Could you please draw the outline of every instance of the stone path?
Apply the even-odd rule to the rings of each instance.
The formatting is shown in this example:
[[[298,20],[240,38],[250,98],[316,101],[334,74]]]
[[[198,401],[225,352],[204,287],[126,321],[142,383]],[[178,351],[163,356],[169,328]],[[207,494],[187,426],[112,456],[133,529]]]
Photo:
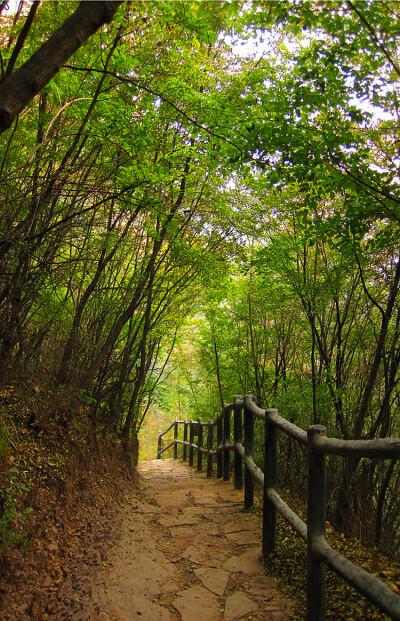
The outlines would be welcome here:
[[[145,621],[235,621],[240,619],[278,621],[291,620],[290,602],[277,592],[275,582],[267,576],[260,562],[260,528],[252,515],[243,511],[243,493],[233,489],[232,483],[214,479],[210,480],[179,460],[167,459],[140,463],[139,498],[135,498],[124,508],[126,515],[121,538],[111,553],[105,570],[94,586],[99,618],[105,621],[130,621],[134,619]]]

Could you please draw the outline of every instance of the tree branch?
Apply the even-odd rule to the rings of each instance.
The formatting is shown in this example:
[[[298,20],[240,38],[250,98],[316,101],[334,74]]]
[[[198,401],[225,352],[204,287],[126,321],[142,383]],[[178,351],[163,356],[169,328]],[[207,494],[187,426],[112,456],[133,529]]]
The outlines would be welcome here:
[[[378,36],[373,28],[362,14],[354,4],[349,0],[347,2],[347,3],[351,10],[355,12],[363,24],[364,24],[371,34],[373,39],[381,50],[388,61],[399,77],[400,77],[400,69],[397,65],[393,60],[391,56],[383,44],[379,40]]]
[[[24,24],[24,25],[19,35],[11,56],[9,61],[7,67],[4,77],[4,80],[11,75],[20,52],[23,47],[26,38],[28,34],[40,3],[40,0],[34,0]]]

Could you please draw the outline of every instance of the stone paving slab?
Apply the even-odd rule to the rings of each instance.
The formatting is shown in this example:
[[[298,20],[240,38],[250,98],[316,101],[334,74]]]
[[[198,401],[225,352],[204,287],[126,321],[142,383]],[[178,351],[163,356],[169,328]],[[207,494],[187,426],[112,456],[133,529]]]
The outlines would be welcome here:
[[[237,515],[234,521],[230,521],[226,522],[222,525],[222,529],[225,534],[230,533],[245,531],[256,531],[257,527],[257,523],[253,518],[246,516],[239,516]]]
[[[231,541],[239,545],[247,545],[260,544],[260,536],[257,532],[246,530],[248,531],[243,531],[228,533],[225,532],[225,536]]]
[[[258,605],[248,597],[244,593],[240,591],[235,591],[233,594],[226,598],[224,614],[224,621],[236,621],[243,618],[248,615],[254,612],[258,609]]]
[[[195,575],[202,583],[207,589],[219,596],[223,596],[225,590],[227,586],[230,575],[230,573],[221,569],[215,568],[202,567],[194,570]]]
[[[172,605],[178,610],[183,620],[200,621],[216,621],[222,618],[219,608],[219,604],[218,597],[204,587],[197,585],[186,590],[177,593],[177,597],[173,600]]]

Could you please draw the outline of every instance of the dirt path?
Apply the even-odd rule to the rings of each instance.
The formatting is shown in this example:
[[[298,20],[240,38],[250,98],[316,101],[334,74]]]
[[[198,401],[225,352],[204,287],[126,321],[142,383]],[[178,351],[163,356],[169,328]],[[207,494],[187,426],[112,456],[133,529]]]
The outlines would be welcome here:
[[[121,537],[109,555],[104,569],[93,586],[92,601],[96,601],[96,618],[106,621],[130,621],[138,618],[144,621],[231,621],[242,619],[283,621],[290,619],[290,602],[277,592],[275,582],[267,576],[260,562],[260,530],[253,517],[242,510],[242,493],[234,490],[231,483],[218,480],[207,480],[205,474],[199,473],[177,460],[168,459],[145,462],[139,466],[139,498],[128,502],[124,510],[126,517],[123,524]]]

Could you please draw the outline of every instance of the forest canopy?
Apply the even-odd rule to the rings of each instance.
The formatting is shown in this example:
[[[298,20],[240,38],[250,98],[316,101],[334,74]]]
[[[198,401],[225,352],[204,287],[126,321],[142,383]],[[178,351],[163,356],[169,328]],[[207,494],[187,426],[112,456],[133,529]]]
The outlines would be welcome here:
[[[399,60],[400,8],[398,1],[289,1],[275,2],[20,2],[17,12],[1,11],[0,155],[0,373],[2,385],[29,377],[57,394],[72,395],[88,404],[93,423],[129,439],[137,436],[148,412],[164,412],[173,420],[177,405],[190,417],[208,416],[235,393],[253,393],[260,406],[277,408],[297,425],[324,424],[331,435],[347,439],[398,436],[400,424],[398,374],[400,360],[399,259]],[[395,465],[381,465],[358,472],[360,489],[387,490],[389,480],[398,482]],[[397,508],[388,502],[386,519],[397,524]],[[343,502],[338,502],[337,519],[343,519]],[[355,477],[348,472],[346,494]]]

